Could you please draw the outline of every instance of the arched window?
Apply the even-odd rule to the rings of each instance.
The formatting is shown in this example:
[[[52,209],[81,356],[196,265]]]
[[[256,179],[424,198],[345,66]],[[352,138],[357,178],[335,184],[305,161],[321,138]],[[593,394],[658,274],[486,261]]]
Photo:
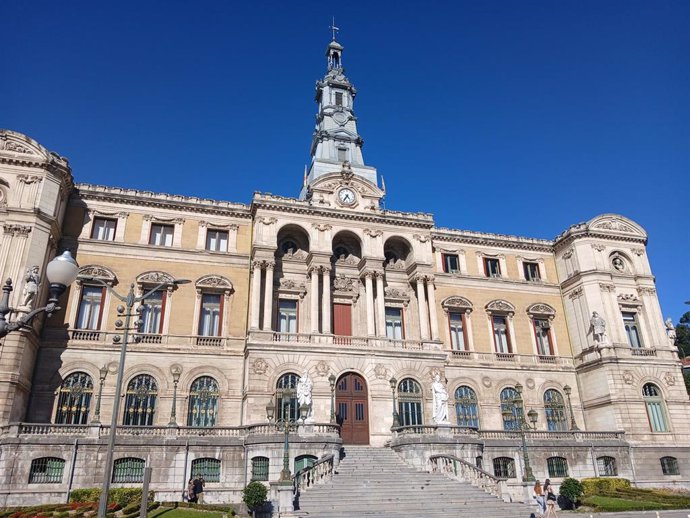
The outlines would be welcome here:
[[[548,431],[567,431],[568,427],[565,412],[565,407],[563,397],[559,391],[553,389],[545,390],[544,399],[545,413]]]
[[[55,419],[55,424],[88,424],[88,419],[91,399],[93,392],[93,382],[91,376],[83,372],[75,372],[66,377],[58,390],[58,402]]]
[[[190,476],[195,478],[200,473],[206,482],[220,482],[220,475],[221,461],[214,458],[201,458],[192,460]]]
[[[157,385],[155,379],[148,375],[138,375],[129,382],[126,392],[125,409],[123,420],[123,425],[140,426],[149,426],[153,425],[156,406],[157,394]]]
[[[41,458],[33,459],[31,463],[28,484],[39,484],[62,483],[65,460],[53,457],[43,457]]]
[[[493,459],[494,475],[499,478],[516,478],[514,460],[509,457],[498,457]]]
[[[317,461],[317,457],[312,455],[302,455],[296,457],[294,461],[294,471],[296,475],[300,470],[308,468],[312,466]]]
[[[522,400],[516,389],[512,387],[507,387],[501,391],[500,395],[501,407],[501,411],[503,419],[503,424],[504,430],[519,430],[523,417],[523,413]]]
[[[401,426],[423,425],[422,402],[422,392],[421,387],[418,382],[410,378],[406,378],[401,381],[398,386],[398,401],[400,422]]]
[[[215,426],[218,409],[219,388],[217,382],[214,378],[207,376],[196,378],[192,384],[190,390],[187,421],[187,426],[202,427],[211,427]]]
[[[128,457],[124,458],[116,459],[113,464],[112,483],[142,483],[144,477],[145,459]]]
[[[599,477],[612,476],[617,476],[618,472],[617,473],[616,458],[609,456],[602,456],[597,458],[597,469]]]
[[[650,427],[652,432],[668,432],[668,424],[665,413],[662,394],[658,387],[652,383],[648,383],[643,386],[643,396],[645,401]]]
[[[269,459],[266,457],[262,457],[258,456],[251,459],[251,481],[268,481],[269,477]]]
[[[547,465],[549,477],[554,478],[563,478],[568,476],[568,469],[567,460],[562,457],[551,457],[547,459]]]
[[[457,426],[479,428],[479,423],[478,406],[476,394],[473,389],[467,386],[459,386],[455,392],[455,403],[457,422]]]
[[[283,419],[288,418],[293,421],[298,419],[299,415],[299,407],[296,395],[296,389],[300,379],[299,375],[292,373],[288,373],[281,376],[278,381],[276,389],[277,403],[276,413],[277,419]]]
[[[663,457],[660,459],[663,475],[680,475],[677,459],[674,457],[666,456],[668,457]]]

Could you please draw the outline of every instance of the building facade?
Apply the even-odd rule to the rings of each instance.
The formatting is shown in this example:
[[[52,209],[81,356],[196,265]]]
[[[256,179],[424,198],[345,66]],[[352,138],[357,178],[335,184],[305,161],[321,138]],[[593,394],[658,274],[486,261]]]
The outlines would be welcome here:
[[[327,74],[316,84],[317,122],[311,146],[312,162],[298,198],[256,193],[249,204],[75,183],[68,161],[27,136],[4,129],[0,134],[0,273],[16,281],[9,304],[20,312],[40,305],[47,297],[47,282],[41,282],[35,299],[26,304],[27,271],[37,266],[39,273],[56,253],[69,249],[80,264],[80,273],[51,319],[36,319],[33,328],[8,335],[0,344],[0,505],[62,498],[73,488],[100,485],[113,406],[120,406],[113,484],[140,484],[144,466],[154,467],[152,487],[163,498],[178,499],[191,473],[206,473],[208,501],[240,501],[239,491],[250,479],[276,481],[282,467],[282,436],[267,418],[300,417],[295,390],[301,377],[312,381],[310,418],[291,434],[290,467],[293,472],[349,443],[393,448],[410,463],[426,470],[431,455],[448,452],[518,485],[524,473],[520,434],[525,424],[532,468],[537,478],[622,475],[643,486],[690,485],[690,407],[675,348],[667,336],[646,251],[647,234],[638,224],[620,215],[603,214],[547,240],[436,227],[432,214],[400,212],[383,208],[384,187],[375,168],[365,164],[353,106],[357,91],[344,74],[341,45],[334,40],[327,46]],[[124,295],[132,284],[138,296],[167,281],[141,304],[139,327],[128,347],[120,401],[114,401],[121,338],[119,300],[109,287]],[[437,374],[448,394],[449,426],[434,421],[432,383]],[[174,287],[172,280],[184,278],[192,282]]]

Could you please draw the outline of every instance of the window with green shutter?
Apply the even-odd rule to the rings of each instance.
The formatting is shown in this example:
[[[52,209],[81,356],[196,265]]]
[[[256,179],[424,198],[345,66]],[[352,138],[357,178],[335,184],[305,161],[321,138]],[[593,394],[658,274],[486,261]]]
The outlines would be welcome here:
[[[142,483],[144,476],[145,460],[138,458],[121,458],[114,461],[113,467],[112,482],[115,483]]]
[[[253,481],[268,481],[269,477],[269,459],[265,457],[255,457],[251,459],[252,470],[251,479]]]
[[[65,460],[60,458],[48,457],[33,459],[30,468],[29,479],[28,484],[39,484],[62,483]]]
[[[221,461],[214,458],[200,458],[193,461],[192,460],[190,476],[195,477],[200,474],[201,474],[206,482],[220,482],[220,473]]]

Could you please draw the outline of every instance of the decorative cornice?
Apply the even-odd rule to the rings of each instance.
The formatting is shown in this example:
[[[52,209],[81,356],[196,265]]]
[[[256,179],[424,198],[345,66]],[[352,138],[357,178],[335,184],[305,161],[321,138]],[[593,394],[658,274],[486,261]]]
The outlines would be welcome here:
[[[466,244],[483,247],[495,247],[524,250],[534,252],[553,253],[553,241],[549,240],[522,237],[518,236],[477,232],[465,230],[458,230],[442,227],[432,229],[432,237],[435,244],[437,241],[446,242],[453,242]]]
[[[13,224],[9,224],[5,223],[3,227],[4,234],[10,234],[13,236],[27,237],[30,232],[32,231],[32,227],[27,225]]]

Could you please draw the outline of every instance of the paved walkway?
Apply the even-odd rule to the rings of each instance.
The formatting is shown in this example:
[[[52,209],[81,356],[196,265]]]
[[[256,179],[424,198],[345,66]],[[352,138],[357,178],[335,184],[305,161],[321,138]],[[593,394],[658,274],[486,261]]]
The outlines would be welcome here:
[[[684,510],[648,511],[613,512],[609,513],[595,513],[564,511],[559,511],[559,517],[568,518],[573,518],[577,517],[582,518],[658,518],[690,518],[690,509],[686,509]]]

